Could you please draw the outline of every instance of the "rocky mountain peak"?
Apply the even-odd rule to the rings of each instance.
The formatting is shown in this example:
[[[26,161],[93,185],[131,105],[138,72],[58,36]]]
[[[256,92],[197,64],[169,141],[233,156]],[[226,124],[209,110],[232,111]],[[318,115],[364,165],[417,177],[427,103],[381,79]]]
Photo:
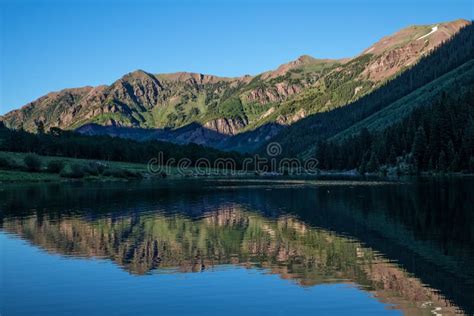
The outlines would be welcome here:
[[[301,55],[296,59],[287,63],[281,65],[275,70],[269,71],[262,74],[262,79],[270,79],[279,77],[283,76],[291,70],[301,68],[307,67],[313,65],[338,62],[342,62],[345,60],[325,59],[320,59],[307,55]]]
[[[411,26],[385,37],[364,51],[362,55],[370,54],[375,57],[364,71],[362,75],[374,81],[382,81],[389,78],[400,71],[405,67],[410,67],[422,57],[447,40],[455,34],[462,28],[469,24],[469,21],[460,19],[452,22],[424,25]]]
[[[210,84],[220,82],[233,81],[238,79],[236,78],[232,78],[222,77],[211,75],[199,73],[187,72],[175,72],[177,73],[157,74],[156,77],[163,81],[178,82],[192,82],[198,84]]]
[[[439,45],[456,33],[463,27],[467,26],[470,22],[463,19],[459,19],[451,22],[430,24],[428,25],[418,25],[410,26],[383,38],[367,49],[363,51],[363,54],[381,55],[388,52],[388,51],[412,45],[422,48],[422,46],[427,46],[424,50],[429,50]]]

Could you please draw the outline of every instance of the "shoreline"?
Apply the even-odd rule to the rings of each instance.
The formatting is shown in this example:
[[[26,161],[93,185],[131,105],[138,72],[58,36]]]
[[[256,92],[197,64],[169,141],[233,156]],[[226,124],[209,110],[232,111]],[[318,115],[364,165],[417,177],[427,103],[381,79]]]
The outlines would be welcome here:
[[[349,179],[356,180],[372,181],[386,180],[425,179],[474,177],[473,173],[440,173],[424,172],[418,175],[398,175],[400,176],[385,175],[374,173],[362,175],[357,173],[344,172],[340,171],[323,171],[316,175],[307,174],[305,175],[286,175],[280,174],[256,175],[253,173],[228,175],[224,174],[200,175],[189,175],[171,174],[164,177],[147,173],[141,174],[141,177],[135,178],[124,178],[100,175],[96,176],[87,176],[77,179],[63,177],[56,173],[51,173],[43,171],[39,172],[33,172],[18,170],[10,170],[0,169],[0,184],[7,184],[49,183],[70,183],[74,182],[78,183],[99,182],[135,182],[139,181],[170,180],[181,180],[217,179],[226,180],[242,179],[289,180],[297,179],[300,180],[325,180],[332,178],[339,178],[339,180],[345,180]]]
[[[189,166],[185,174],[177,168],[166,167],[166,171],[151,173],[147,164],[115,161],[109,161],[52,156],[42,156],[28,153],[8,152],[0,151],[3,164],[0,164],[0,183],[20,183],[85,182],[134,181],[162,179],[166,178],[173,179],[204,179],[208,178],[227,179],[249,179],[253,178],[268,179],[286,179],[315,180],[329,178],[338,178],[342,180],[397,180],[423,178],[468,177],[473,177],[474,173],[425,171],[417,174],[404,173],[400,174],[376,172],[361,174],[356,170],[320,170],[315,173],[307,173],[291,174],[291,172],[272,172],[258,173],[254,171],[240,172],[228,172],[224,170],[213,169],[203,170]],[[38,164],[34,170],[24,162],[28,156],[35,156]],[[59,163],[62,167],[53,171],[50,166]]]

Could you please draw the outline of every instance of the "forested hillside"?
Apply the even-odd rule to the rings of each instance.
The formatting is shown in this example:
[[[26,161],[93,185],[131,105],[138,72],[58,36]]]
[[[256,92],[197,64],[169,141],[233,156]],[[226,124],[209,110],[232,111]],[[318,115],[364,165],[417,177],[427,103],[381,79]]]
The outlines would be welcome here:
[[[383,86],[369,94],[350,104],[324,113],[319,113],[302,120],[290,126],[286,130],[269,141],[278,142],[282,145],[285,156],[306,156],[314,155],[317,142],[326,140],[360,122],[413,92],[425,86],[434,80],[472,60],[474,56],[474,41],[473,26],[470,24],[463,28],[460,32],[409,69],[392,80],[386,82]],[[457,85],[468,86],[472,83],[472,68],[460,83],[457,77],[451,78]],[[393,116],[387,121],[387,126],[403,119],[403,115],[398,117]],[[452,85],[446,94],[457,95],[456,85]],[[420,102],[413,102],[413,107],[404,109],[404,114],[409,114]],[[459,110],[465,111],[461,107]],[[430,98],[436,96],[430,95]]]
[[[442,93],[438,99],[433,101],[432,105],[422,108],[418,108],[400,122],[393,125],[382,131],[370,131],[366,128],[362,129],[359,134],[346,138],[341,141],[334,140],[329,142],[323,141],[319,142],[316,150],[321,169],[358,169],[360,173],[375,172],[381,170],[399,173],[415,173],[423,171],[454,172],[465,171],[474,172],[474,85],[472,85],[468,91],[459,91],[455,94]]]

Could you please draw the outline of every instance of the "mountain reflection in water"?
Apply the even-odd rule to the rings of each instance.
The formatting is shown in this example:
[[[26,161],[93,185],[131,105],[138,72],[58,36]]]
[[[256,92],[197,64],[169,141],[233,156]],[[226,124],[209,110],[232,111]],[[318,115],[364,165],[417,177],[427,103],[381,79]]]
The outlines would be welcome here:
[[[278,183],[256,182],[208,182],[177,181],[163,184],[83,184],[11,187],[1,191],[1,227],[3,231],[16,235],[49,252],[72,257],[94,257],[108,259],[133,274],[140,275],[172,270],[176,273],[197,272],[228,264],[251,268],[259,268],[305,287],[326,283],[343,283],[354,284],[378,299],[408,314],[440,313],[451,314],[473,311],[472,301],[474,272],[471,266],[473,238],[471,227],[473,215],[467,208],[473,203],[467,184],[454,182],[392,183],[337,182]]]

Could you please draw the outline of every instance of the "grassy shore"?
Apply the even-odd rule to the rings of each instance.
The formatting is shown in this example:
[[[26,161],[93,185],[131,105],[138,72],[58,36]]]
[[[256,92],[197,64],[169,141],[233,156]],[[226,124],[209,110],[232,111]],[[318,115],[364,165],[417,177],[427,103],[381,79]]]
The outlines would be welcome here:
[[[0,182],[43,182],[60,181],[65,179],[61,178],[59,174],[43,173],[34,173],[25,171],[13,170],[0,170]]]
[[[0,151],[0,160],[4,161],[0,168],[0,182],[31,182],[54,181],[65,181],[77,179],[88,180],[103,180],[126,179],[139,178],[164,175],[151,175],[148,171],[148,166],[145,164],[122,162],[81,159],[35,155],[32,156],[39,160],[39,165],[35,171],[25,162],[25,158],[33,155],[26,153],[6,152]],[[51,162],[55,162],[61,167],[56,170],[50,170]],[[171,177],[177,172],[171,169]]]
[[[86,159],[79,159],[67,157],[45,156],[28,153],[8,152],[0,151],[0,183],[10,182],[8,183],[68,181],[76,180],[95,181],[126,180],[149,178],[160,178],[169,177],[173,178],[198,176],[192,172],[195,170],[191,168],[189,173],[180,173],[177,168],[171,167],[166,167],[164,171],[151,173],[147,164],[123,162]],[[225,173],[217,169],[210,168],[206,170],[205,174],[215,176],[225,176]],[[32,169],[27,162],[33,156],[38,164],[37,168]],[[55,163],[56,168],[52,168]]]

